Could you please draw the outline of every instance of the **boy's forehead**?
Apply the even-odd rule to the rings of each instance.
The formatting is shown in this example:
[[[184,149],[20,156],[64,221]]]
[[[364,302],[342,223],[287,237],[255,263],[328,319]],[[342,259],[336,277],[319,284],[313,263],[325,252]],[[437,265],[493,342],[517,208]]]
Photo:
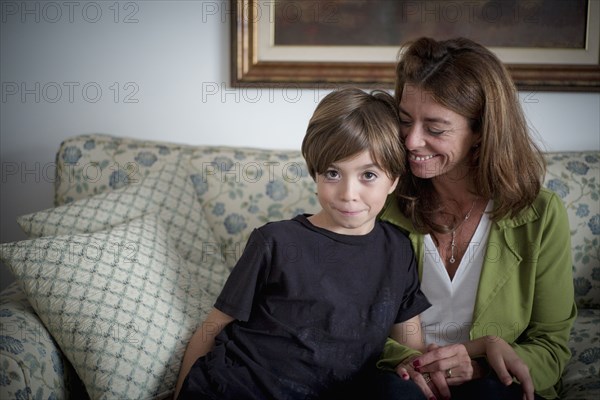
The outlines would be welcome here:
[[[332,165],[336,166],[341,166],[348,165],[366,167],[375,167],[380,168],[379,164],[378,164],[376,159],[373,158],[373,156],[369,150],[364,150],[360,152],[350,155],[339,160],[333,162]]]

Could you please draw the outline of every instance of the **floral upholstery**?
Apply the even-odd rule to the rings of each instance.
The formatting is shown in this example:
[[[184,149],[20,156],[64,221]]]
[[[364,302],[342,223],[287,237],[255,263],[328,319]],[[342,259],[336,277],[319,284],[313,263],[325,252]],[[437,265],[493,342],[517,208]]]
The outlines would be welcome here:
[[[573,255],[573,276],[576,302],[578,307],[578,316],[574,324],[569,345],[572,353],[572,358],[563,375],[563,399],[591,399],[600,397],[600,223],[600,153],[596,152],[549,153],[546,158],[548,165],[545,186],[557,193],[566,205],[571,229],[571,243]]]
[[[548,168],[546,177],[545,186],[557,193],[566,205],[571,228],[572,249],[574,261],[573,267],[575,295],[578,307],[600,309],[600,256],[599,252],[600,230],[600,155],[596,153],[555,153],[547,156]]]
[[[205,148],[194,152],[192,159],[192,168],[196,170],[191,177],[196,189],[199,201],[221,247],[222,254],[231,267],[239,257],[252,229],[270,221],[293,218],[297,214],[314,212],[317,208],[314,183],[308,172],[300,152],[294,151],[279,151],[255,149]]]
[[[251,229],[268,221],[289,218],[301,212],[314,212],[318,206],[314,193],[315,186],[298,151],[288,151],[210,146],[191,146],[113,137],[104,135],[81,135],[64,141],[57,154],[57,177],[55,185],[55,205],[59,206],[130,185],[136,185],[145,177],[168,164],[189,156],[191,167],[189,171],[198,202],[215,237],[222,260],[230,267],[237,260]],[[600,152],[547,153],[548,170],[544,185],[559,194],[567,208],[571,228],[574,282],[579,313],[569,343],[573,356],[563,376],[562,399],[587,399],[600,397],[600,219]],[[21,288],[15,283],[0,294],[0,398],[15,399],[81,399],[87,396],[85,389],[70,363],[36,314]]]

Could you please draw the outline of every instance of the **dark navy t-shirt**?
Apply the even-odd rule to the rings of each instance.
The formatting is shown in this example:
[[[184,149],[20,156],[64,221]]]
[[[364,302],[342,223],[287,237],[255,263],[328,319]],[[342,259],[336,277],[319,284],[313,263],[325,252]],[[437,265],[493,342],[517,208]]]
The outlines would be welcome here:
[[[369,234],[358,236],[337,234],[311,225],[306,216],[298,216],[292,220],[270,223],[253,231],[242,255],[232,272],[215,304],[216,308],[235,318],[217,337],[215,354],[227,359],[212,365],[243,366],[255,384],[269,397],[280,399],[316,398],[331,386],[351,379],[367,365],[378,358],[393,324],[407,320],[427,309],[430,305],[420,290],[415,258],[409,241],[397,228],[385,222],[377,222]],[[214,374],[225,381],[223,385],[245,384],[242,378],[229,379],[228,374],[235,374],[236,368]]]

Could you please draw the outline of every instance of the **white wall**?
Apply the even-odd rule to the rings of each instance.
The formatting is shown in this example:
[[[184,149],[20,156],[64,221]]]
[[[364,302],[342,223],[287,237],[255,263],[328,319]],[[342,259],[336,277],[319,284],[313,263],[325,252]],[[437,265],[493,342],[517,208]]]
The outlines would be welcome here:
[[[27,2],[2,0],[0,32],[0,79],[3,87],[0,107],[0,149],[2,172],[0,183],[0,243],[26,239],[14,220],[16,216],[53,206],[52,184],[44,167],[53,162],[56,150],[63,139],[80,133],[103,133],[148,139],[197,144],[217,144],[277,148],[299,148],[307,122],[317,102],[327,92],[311,90],[238,90],[229,88],[229,1],[147,1],[125,2],[106,1],[87,2],[83,1]],[[521,97],[529,120],[538,132],[547,150],[569,150],[600,149],[600,93],[559,93],[525,92]],[[0,290],[12,280],[6,266],[0,266]]]

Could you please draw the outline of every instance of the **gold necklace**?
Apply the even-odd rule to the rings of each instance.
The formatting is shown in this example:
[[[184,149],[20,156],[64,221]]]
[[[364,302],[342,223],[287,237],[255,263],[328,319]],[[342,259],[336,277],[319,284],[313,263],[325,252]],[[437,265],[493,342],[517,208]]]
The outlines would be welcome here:
[[[475,205],[476,201],[477,200],[473,200],[472,206],[468,212],[465,216],[462,222],[457,226],[454,229],[451,233],[451,256],[449,260],[450,264],[454,264],[456,260],[454,256],[455,252],[456,244],[455,242],[456,230],[462,226],[470,217]]]

